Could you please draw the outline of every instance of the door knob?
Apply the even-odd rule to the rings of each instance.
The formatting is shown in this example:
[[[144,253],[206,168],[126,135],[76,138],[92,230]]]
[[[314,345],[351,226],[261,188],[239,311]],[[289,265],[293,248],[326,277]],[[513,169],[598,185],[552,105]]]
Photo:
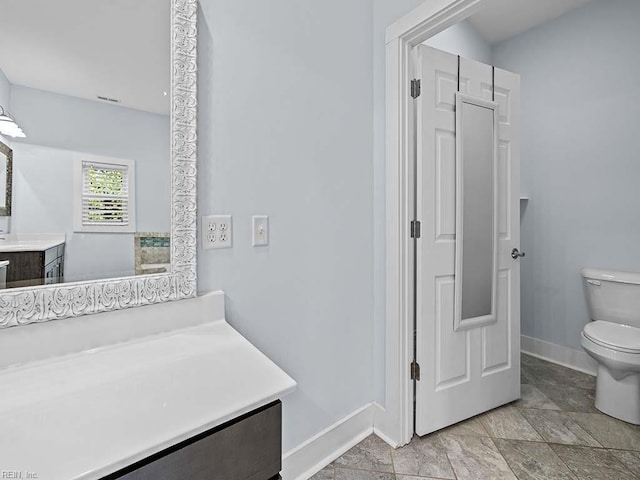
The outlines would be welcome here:
[[[520,257],[525,257],[525,252],[521,252],[517,249],[519,248],[514,248],[511,252],[511,256],[513,259],[517,259]]]

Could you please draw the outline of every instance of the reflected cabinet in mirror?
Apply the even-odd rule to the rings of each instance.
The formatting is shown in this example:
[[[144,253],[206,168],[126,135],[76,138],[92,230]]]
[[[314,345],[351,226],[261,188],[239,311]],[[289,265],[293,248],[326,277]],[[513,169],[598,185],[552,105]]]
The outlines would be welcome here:
[[[0,220],[0,261],[6,280],[0,284],[0,326],[10,326],[191,296],[195,294],[196,15],[197,0],[25,0],[0,3],[0,27],[4,33],[0,48],[0,107],[7,122],[0,125],[0,140],[8,147],[2,161],[3,171],[10,172],[13,153],[13,174],[0,184],[9,199],[0,210],[8,215]]]
[[[455,283],[455,330],[489,324],[496,321],[497,241],[497,211],[498,205],[497,188],[497,105],[492,102],[457,93],[456,100],[456,256]]]

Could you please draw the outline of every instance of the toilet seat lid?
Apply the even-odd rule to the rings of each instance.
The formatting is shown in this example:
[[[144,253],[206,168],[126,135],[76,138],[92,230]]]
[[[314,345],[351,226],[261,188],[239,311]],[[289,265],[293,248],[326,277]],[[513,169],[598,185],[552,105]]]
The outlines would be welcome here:
[[[640,353],[640,328],[638,328],[626,325],[603,321],[593,321],[585,326],[583,332],[585,336],[594,342],[603,346],[619,351],[629,353]]]

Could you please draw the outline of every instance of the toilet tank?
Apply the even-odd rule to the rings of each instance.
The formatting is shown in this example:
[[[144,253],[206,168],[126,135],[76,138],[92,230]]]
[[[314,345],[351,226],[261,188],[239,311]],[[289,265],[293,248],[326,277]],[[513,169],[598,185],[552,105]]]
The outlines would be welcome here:
[[[607,321],[640,327],[640,273],[624,272],[584,268],[581,273],[585,281],[591,320]]]

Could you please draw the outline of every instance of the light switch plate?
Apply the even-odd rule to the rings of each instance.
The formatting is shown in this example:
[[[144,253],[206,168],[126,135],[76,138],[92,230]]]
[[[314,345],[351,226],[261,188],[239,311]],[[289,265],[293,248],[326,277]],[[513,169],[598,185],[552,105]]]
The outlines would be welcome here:
[[[268,216],[261,215],[263,216],[252,216],[252,246],[267,246],[269,243],[269,227]]]
[[[211,215],[202,217],[201,225],[202,241],[203,249],[213,249],[232,248],[232,215]]]

